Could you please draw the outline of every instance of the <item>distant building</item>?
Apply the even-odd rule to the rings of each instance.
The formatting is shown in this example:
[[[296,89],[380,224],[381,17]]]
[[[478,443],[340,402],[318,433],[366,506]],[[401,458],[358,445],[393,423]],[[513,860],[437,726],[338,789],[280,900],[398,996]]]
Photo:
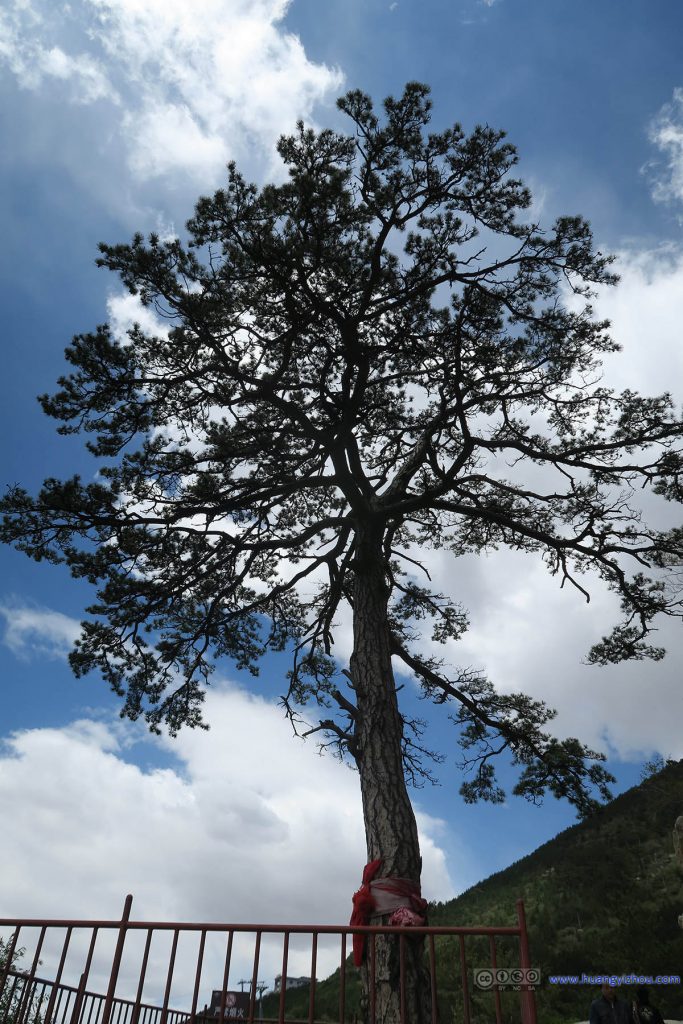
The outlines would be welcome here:
[[[286,989],[289,990],[299,988],[310,985],[311,981],[311,976],[306,976],[298,977],[298,978],[287,976],[286,979]],[[273,988],[275,993],[280,992],[282,985],[282,975],[277,975],[275,979]]]

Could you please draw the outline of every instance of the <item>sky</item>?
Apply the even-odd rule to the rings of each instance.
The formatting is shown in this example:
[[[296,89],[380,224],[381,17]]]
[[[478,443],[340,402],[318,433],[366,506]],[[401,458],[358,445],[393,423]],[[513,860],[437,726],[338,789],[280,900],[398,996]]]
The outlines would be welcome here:
[[[98,241],[125,242],[136,231],[170,234],[183,227],[197,197],[221,186],[230,158],[259,185],[282,174],[274,143],[299,117],[317,127],[345,128],[334,99],[348,88],[362,88],[378,101],[416,79],[432,85],[435,127],[484,123],[505,129],[520,153],[519,173],[534,192],[534,210],[547,225],[560,213],[580,214],[591,220],[598,249],[615,253],[622,283],[597,295],[596,315],[609,318],[623,351],[607,359],[606,382],[652,394],[667,390],[683,400],[683,68],[680,61],[683,8],[666,0],[397,0],[71,0],[5,0],[0,11],[0,274],[2,342],[0,483],[37,488],[45,477],[95,473],[79,438],[60,438],[36,401],[66,370],[62,351],[73,335],[108,320],[122,332],[139,313],[114,277],[94,266]],[[211,731],[156,737],[118,718],[118,701],[98,678],[73,679],[65,658],[92,593],[65,573],[4,548],[0,563],[0,915],[116,916],[128,891],[139,919],[344,922],[366,859],[356,774],[294,737],[277,704],[287,666],[284,656],[266,658],[258,681],[221,663],[206,705]],[[453,653],[454,662],[482,668],[503,691],[521,690],[557,708],[553,730],[605,752],[619,792],[638,782],[643,764],[655,755],[683,758],[680,623],[664,623],[657,638],[670,651],[665,661],[606,668],[585,665],[587,651],[618,617],[613,598],[596,586],[590,605],[564,590],[532,556],[501,552],[449,562],[441,552],[424,553],[435,582],[470,608],[471,628]],[[436,786],[413,792],[423,851],[423,893],[443,901],[523,856],[576,820],[572,808],[550,799],[538,808],[511,796],[503,806],[466,806],[458,795],[457,753],[449,723],[420,703],[430,722],[429,743],[447,755]],[[677,509],[652,503],[648,513],[661,526],[676,522]],[[350,654],[349,622],[342,619],[337,635],[340,665]]]

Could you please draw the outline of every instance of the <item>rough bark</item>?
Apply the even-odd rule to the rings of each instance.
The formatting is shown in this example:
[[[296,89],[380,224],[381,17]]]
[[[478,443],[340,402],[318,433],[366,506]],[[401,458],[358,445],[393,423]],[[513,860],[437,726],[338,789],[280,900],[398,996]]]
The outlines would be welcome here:
[[[356,693],[358,713],[355,731],[356,756],[360,777],[368,861],[381,858],[381,876],[399,876],[420,884],[421,861],[415,815],[408,795],[402,764],[402,726],[392,668],[387,617],[388,590],[380,563],[357,567],[353,587],[354,650],[350,661],[351,675]],[[376,940],[375,959],[375,1019],[378,1024],[400,1024],[399,939],[392,936]],[[411,1024],[425,1024],[430,1018],[429,975],[423,964],[423,940],[411,936],[407,928],[405,943],[405,1021]],[[369,950],[366,943],[366,961],[362,971],[365,1019],[369,1020],[370,979]],[[373,919],[372,923],[387,924],[387,917]]]

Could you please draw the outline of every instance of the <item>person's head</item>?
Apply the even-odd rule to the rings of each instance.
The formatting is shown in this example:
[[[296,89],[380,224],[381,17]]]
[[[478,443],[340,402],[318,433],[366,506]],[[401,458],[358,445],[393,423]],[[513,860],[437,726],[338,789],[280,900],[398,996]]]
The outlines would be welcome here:
[[[601,988],[602,995],[611,1002],[616,998],[616,988],[607,982],[603,982]]]
[[[636,989],[636,996],[637,1000],[640,1005],[649,1005],[649,993],[647,987],[640,987]]]

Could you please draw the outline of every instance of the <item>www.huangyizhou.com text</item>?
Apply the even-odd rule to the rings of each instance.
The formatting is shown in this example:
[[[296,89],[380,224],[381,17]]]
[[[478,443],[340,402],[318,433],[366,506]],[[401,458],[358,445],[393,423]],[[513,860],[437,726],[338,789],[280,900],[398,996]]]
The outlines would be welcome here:
[[[600,985],[606,983],[611,986],[632,985],[681,985],[681,975],[643,975],[634,973],[617,975],[601,974],[588,974],[584,973],[580,975],[551,975],[547,977],[550,984],[575,985]]]

